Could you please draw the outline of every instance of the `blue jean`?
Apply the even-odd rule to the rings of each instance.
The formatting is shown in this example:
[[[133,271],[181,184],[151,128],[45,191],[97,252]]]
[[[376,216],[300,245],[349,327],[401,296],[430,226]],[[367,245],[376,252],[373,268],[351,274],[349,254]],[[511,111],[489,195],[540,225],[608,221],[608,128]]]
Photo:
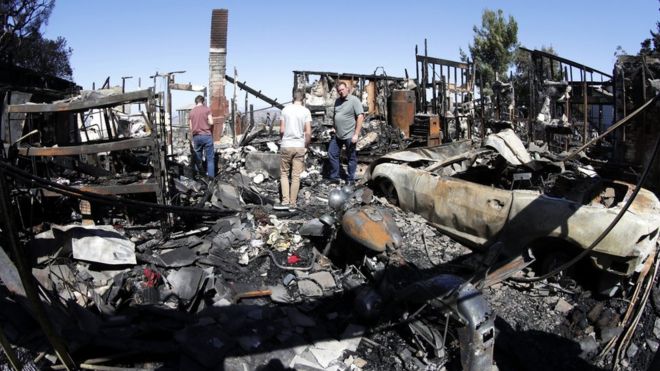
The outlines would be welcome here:
[[[211,135],[193,135],[193,143],[195,159],[195,168],[198,172],[202,172],[202,168],[203,154],[206,161],[207,167],[207,175],[212,178],[215,176],[214,149],[213,140]]]
[[[335,136],[333,136],[329,144],[328,155],[330,166],[330,180],[339,180],[340,176],[340,155],[342,147],[346,148],[348,160],[348,165],[347,169],[348,181],[354,181],[357,164],[357,156],[356,145],[352,143],[351,138],[345,139],[340,139]]]

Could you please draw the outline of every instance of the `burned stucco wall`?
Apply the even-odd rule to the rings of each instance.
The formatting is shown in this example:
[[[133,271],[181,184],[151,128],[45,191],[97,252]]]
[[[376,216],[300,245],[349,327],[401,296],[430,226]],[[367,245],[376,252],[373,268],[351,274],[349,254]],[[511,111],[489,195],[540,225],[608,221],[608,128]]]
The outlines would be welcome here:
[[[631,113],[657,94],[650,82],[653,76],[660,76],[660,58],[651,56],[625,56],[618,56],[614,69],[614,76],[616,96],[616,119],[619,120]],[[643,167],[651,157],[657,137],[660,133],[660,107],[657,103],[634,119],[623,129],[618,130],[615,141],[615,159]],[[657,193],[660,192],[660,159],[655,159],[645,187]]]

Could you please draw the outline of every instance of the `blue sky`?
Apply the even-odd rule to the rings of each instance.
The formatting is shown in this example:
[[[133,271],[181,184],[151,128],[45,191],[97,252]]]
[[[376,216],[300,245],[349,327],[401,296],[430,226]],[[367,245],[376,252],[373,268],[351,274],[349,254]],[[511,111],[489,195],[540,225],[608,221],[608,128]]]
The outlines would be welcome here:
[[[500,9],[515,18],[519,26],[519,42],[530,49],[551,46],[562,56],[606,72],[612,71],[614,50],[620,44],[628,53],[636,53],[642,40],[647,37],[659,18],[658,0],[601,1],[555,0],[546,2],[530,1],[346,1],[342,0],[328,1],[200,1],[114,0],[110,1],[58,0],[45,31],[46,38],[65,37],[73,51],[71,59],[74,81],[86,89],[90,89],[94,81],[99,87],[109,75],[112,85],[121,85],[121,76],[134,76],[126,82],[127,90],[137,89],[139,76],[143,87],[153,83],[148,77],[156,72],[186,70],[185,74],[177,76],[177,81],[208,85],[208,55],[212,9],[225,8],[229,10],[227,69],[228,75],[236,66],[241,81],[280,101],[290,101],[293,70],[315,70],[369,74],[381,65],[389,75],[403,76],[405,68],[413,78],[415,71],[414,48],[416,44],[423,50],[424,38],[428,40],[429,56],[458,61],[460,48],[466,50],[473,37],[473,25],[480,25],[482,9]],[[175,108],[193,101],[193,93],[178,93],[174,98]],[[255,108],[265,107],[265,103],[250,97]],[[226,95],[231,96],[233,88],[227,87]]]

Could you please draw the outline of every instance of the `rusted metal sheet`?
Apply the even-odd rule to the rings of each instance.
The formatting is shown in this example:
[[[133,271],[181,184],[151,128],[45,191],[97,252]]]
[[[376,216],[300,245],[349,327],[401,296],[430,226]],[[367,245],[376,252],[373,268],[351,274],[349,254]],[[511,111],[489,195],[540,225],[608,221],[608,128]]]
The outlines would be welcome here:
[[[142,147],[147,147],[155,145],[153,138],[149,137],[140,138],[128,139],[114,142],[91,144],[83,144],[75,146],[53,147],[35,147],[19,148],[19,154],[25,156],[39,157],[58,156],[64,156],[88,154],[123,150]]]
[[[390,108],[390,120],[393,126],[399,128],[404,134],[406,138],[410,137],[410,125],[412,125],[414,121],[415,111],[415,92],[410,90],[394,90],[391,95]]]
[[[71,187],[79,190],[101,194],[111,194],[116,195],[120,194],[143,193],[148,193],[157,192],[159,188],[158,184],[150,182],[143,183],[138,183],[121,185],[101,186],[89,185]],[[59,197],[61,194],[44,189],[44,196],[49,197]]]
[[[223,131],[224,122],[227,115],[228,105],[225,95],[225,81],[227,45],[228,9],[214,9],[212,12],[209,61],[209,79],[210,101],[210,107],[213,119],[213,137],[214,141],[219,141]]]
[[[145,101],[153,95],[152,89],[146,89],[122,94],[118,94],[96,99],[91,99],[76,101],[65,103],[37,104],[29,104],[9,105],[7,111],[11,113],[33,113],[58,112],[77,111],[114,106],[124,103],[140,101]]]
[[[358,209],[352,209],[346,212],[342,219],[342,228],[347,235],[368,248],[375,251],[380,252],[386,251],[387,247],[395,248],[401,245],[402,239],[401,233],[392,216],[384,210],[376,208],[372,206],[366,206]]]
[[[441,133],[442,129],[439,115],[433,114],[418,114],[414,116],[414,123],[409,129],[411,136],[421,138],[426,142],[427,146],[433,146],[441,144]]]

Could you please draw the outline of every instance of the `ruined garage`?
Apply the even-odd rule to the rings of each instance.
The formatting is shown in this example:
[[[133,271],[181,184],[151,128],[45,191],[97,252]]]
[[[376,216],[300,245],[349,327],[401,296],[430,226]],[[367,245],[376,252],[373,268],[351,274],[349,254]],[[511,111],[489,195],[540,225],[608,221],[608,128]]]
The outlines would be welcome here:
[[[181,83],[183,70],[138,76],[111,77],[87,90],[73,83],[24,68],[0,67],[0,149],[0,369],[42,370],[418,370],[656,370],[660,357],[659,227],[660,57],[657,50],[617,57],[610,74],[556,54],[552,49],[528,50],[513,41],[507,51],[516,58],[515,74],[493,71],[471,55],[458,61],[430,56],[427,40],[413,51],[414,69],[390,70],[379,63],[366,71],[340,72],[296,66],[286,72],[310,113],[311,129],[295,208],[280,205],[280,119],[286,102],[276,100],[265,80],[254,79],[242,65],[227,74],[228,9],[213,9],[209,48],[187,43],[187,58],[200,49],[208,59],[208,84]],[[357,151],[357,178],[329,182],[328,147],[336,134],[334,116],[340,89],[364,110],[364,122],[352,148]],[[189,120],[197,94],[207,99],[213,125],[208,153],[217,165],[214,177],[199,171]],[[159,37],[182,31],[178,26],[159,29]],[[180,93],[190,95],[180,107],[173,97]],[[188,6],[178,10],[182,20],[187,18]],[[75,26],[87,19],[76,12]],[[305,50],[324,44],[315,39]],[[314,17],[300,17],[298,27]],[[121,56],[132,44],[125,39]],[[266,68],[274,76],[277,63]],[[163,2],[154,12],[171,6]]]

